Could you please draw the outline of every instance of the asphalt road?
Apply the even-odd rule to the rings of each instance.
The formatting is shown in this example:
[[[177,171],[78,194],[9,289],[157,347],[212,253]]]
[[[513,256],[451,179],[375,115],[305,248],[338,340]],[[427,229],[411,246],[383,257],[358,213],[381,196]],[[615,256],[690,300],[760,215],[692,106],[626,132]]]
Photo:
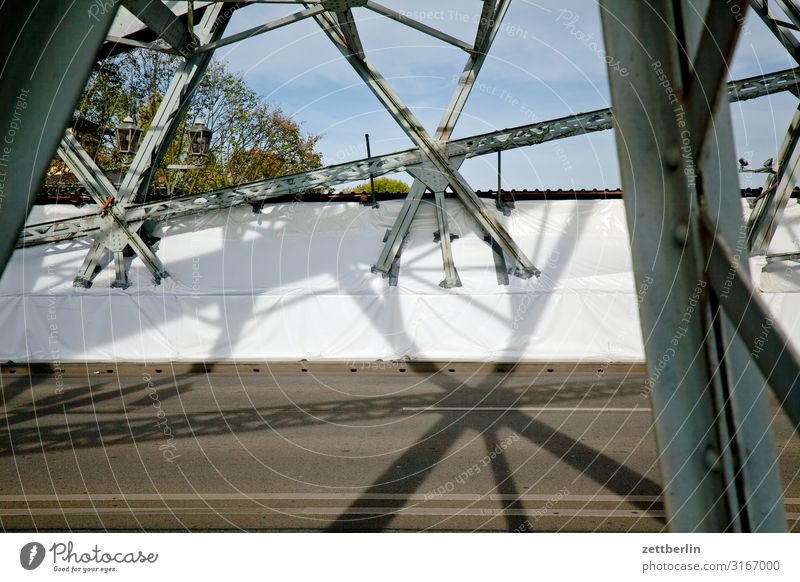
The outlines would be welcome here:
[[[300,371],[272,370],[265,366],[245,374],[106,370],[66,376],[3,374],[0,426],[0,523],[4,530],[216,530],[225,529],[268,530],[653,531],[666,529],[649,402],[641,393],[644,377],[639,373],[595,372],[477,373],[465,367],[433,372],[365,367]],[[800,444],[783,415],[777,414],[776,428],[791,527],[797,531],[800,506]]]

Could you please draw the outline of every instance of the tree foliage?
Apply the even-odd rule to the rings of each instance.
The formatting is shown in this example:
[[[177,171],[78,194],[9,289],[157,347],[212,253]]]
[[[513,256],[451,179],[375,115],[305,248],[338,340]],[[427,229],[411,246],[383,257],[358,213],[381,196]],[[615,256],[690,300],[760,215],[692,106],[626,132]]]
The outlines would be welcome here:
[[[409,185],[405,182],[401,180],[384,177],[374,178],[375,193],[405,193],[409,192]],[[355,193],[371,193],[372,189],[369,181],[350,188],[343,189],[342,192]]]
[[[157,172],[151,192],[169,195],[200,192],[316,168],[323,162],[316,147],[319,137],[303,131],[300,124],[278,107],[270,104],[249,85],[242,75],[231,70],[226,63],[215,60],[209,67],[201,82]],[[179,58],[167,53],[137,49],[105,60],[92,74],[76,109],[73,130],[85,149],[112,178],[125,173],[127,162],[115,148],[114,128],[129,115],[141,129],[147,129],[180,62]],[[201,118],[213,132],[209,156],[202,158],[187,158],[186,126]],[[71,175],[57,159],[51,170],[51,178],[70,181]],[[166,169],[167,164],[202,166],[197,170]]]

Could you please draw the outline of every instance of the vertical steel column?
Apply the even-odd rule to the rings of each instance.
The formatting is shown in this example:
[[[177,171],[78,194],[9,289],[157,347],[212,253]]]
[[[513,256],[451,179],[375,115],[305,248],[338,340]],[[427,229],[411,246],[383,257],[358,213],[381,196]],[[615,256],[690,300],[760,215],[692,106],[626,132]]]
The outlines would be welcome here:
[[[451,245],[452,241],[455,237],[450,232],[445,203],[445,194],[443,190],[438,190],[434,192],[438,230],[435,236],[435,241],[437,234],[442,256],[444,271],[444,278],[439,285],[443,288],[447,289],[462,286],[453,258]]]
[[[0,19],[3,29],[0,39],[0,53],[4,62],[0,68],[0,274],[4,270],[57,145],[87,78],[96,54],[116,12],[116,7],[111,5],[104,11],[84,3],[67,3],[57,0],[41,0],[37,2],[0,2]]]
[[[434,234],[434,242],[439,244],[442,256],[444,274],[444,278],[440,283],[441,287],[447,289],[462,286],[454,261],[452,253],[452,241],[455,237],[450,232],[446,208],[445,191],[448,185],[448,180],[428,164],[422,164],[424,166],[408,170],[412,175],[434,193],[437,230]],[[460,165],[463,161],[463,157],[453,158],[455,165]]]
[[[720,88],[739,24],[727,5],[698,0],[691,4],[660,0],[634,4],[626,0],[602,0],[601,11],[607,53],[626,65],[630,77],[609,70],[616,136],[636,281],[639,288],[650,282],[639,308],[649,372],[647,384],[652,402],[669,525],[675,531],[783,531],[786,525],[763,381],[747,372],[749,356],[731,338],[731,327],[722,323],[718,305],[722,299],[720,290],[711,291],[705,271],[706,257],[699,230],[701,211],[712,218],[729,238],[741,235],[741,222],[732,215],[738,211],[738,186],[730,187],[734,178],[730,121],[726,111],[715,116],[722,92]],[[731,157],[722,166],[711,167],[720,155]],[[707,50],[717,42],[716,55]],[[705,21],[699,16],[709,10]]]
[[[369,205],[377,208],[378,206],[376,195],[374,178],[371,172],[370,173],[369,179],[371,194],[369,199]],[[367,158],[371,158],[371,151],[369,134],[365,133],[365,138]]]
[[[728,495],[738,497],[731,502],[740,506],[741,529],[745,531],[772,531],[785,529],[786,523],[774,436],[771,425],[772,417],[767,398],[767,385],[761,372],[765,369],[766,357],[754,358],[755,344],[746,345],[748,322],[731,319],[729,305],[734,299],[726,284],[718,285],[711,279],[706,262],[706,277],[712,289],[709,316],[718,342],[711,357],[715,365],[715,389],[717,396],[718,423],[728,439],[722,456],[731,455],[730,468],[726,458]],[[750,274],[746,248],[746,227],[742,220],[740,189],[728,93],[718,89],[714,94],[699,92],[701,99],[689,105],[703,112],[702,118],[711,119],[705,151],[696,152],[699,192],[704,224],[710,225],[718,240],[724,240],[733,249],[741,272]],[[718,21],[727,21],[729,27],[743,19],[746,7],[730,2],[720,5],[710,0],[683,0],[685,46],[694,65],[695,78],[708,74],[701,64],[709,61],[709,46],[725,45],[724,38],[715,38],[703,48],[701,39],[712,38],[706,28],[712,20],[711,6],[717,9]],[[714,249],[705,241],[703,259],[707,262]],[[735,39],[730,45],[726,60],[732,58]],[[706,22],[696,16],[698,12],[708,14]],[[724,72],[717,79],[724,80],[728,75]]]

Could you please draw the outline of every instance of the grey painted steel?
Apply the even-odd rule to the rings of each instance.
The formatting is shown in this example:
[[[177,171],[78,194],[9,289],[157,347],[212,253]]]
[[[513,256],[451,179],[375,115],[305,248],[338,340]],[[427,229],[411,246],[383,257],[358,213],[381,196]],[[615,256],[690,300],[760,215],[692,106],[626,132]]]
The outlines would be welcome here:
[[[490,247],[492,251],[498,285],[510,285],[509,272],[502,249],[497,245],[496,241],[487,235],[485,235],[484,240]]]
[[[216,50],[221,47],[245,40],[264,33],[269,32],[310,17],[323,11],[324,7],[320,5],[315,5],[306,9],[261,25],[221,39],[210,42],[197,48],[198,53]]]
[[[800,252],[787,252],[783,253],[779,253],[769,254],[765,256],[766,262],[768,263],[784,261],[793,261],[800,260]]]
[[[786,49],[796,62],[800,63],[800,42],[791,32],[787,32],[784,26],[782,26],[773,13],[767,1],[768,0],[751,0],[751,7],[757,13],[764,23],[778,40]]]
[[[154,40],[158,38],[156,33],[128,10],[124,6],[120,6],[116,12],[107,36],[105,46],[112,42],[111,37],[121,37],[132,40],[128,37],[135,35],[139,40]],[[182,17],[188,13],[190,6],[186,0],[160,0],[174,15]],[[194,0],[191,6],[195,13],[203,9],[211,3],[204,0]],[[90,14],[102,11],[106,5],[96,3],[88,9]],[[153,34],[147,34],[149,30]]]
[[[541,273],[530,261],[501,224],[486,209],[481,201],[461,175],[451,167],[444,146],[431,138],[416,118],[403,103],[385,79],[369,63],[363,55],[363,50],[349,9],[333,14],[327,11],[315,17],[319,24],[347,60],[405,132],[416,144],[429,162],[447,178],[448,182],[467,209],[480,225],[494,237],[507,253],[513,257],[517,263],[513,274],[523,278],[537,276]]]
[[[485,2],[478,25],[473,51],[467,61],[448,105],[444,111],[436,133],[436,139],[441,142],[449,141],[453,129],[461,113],[490,48],[499,30],[511,0],[503,0],[499,2]],[[424,189],[416,179],[392,228],[389,238],[384,245],[377,261],[372,271],[386,273],[394,261],[400,242],[407,234],[418,208]],[[460,164],[452,166],[457,170]]]
[[[408,245],[408,235],[403,240],[400,246],[400,250],[396,256],[387,276],[389,281],[389,286],[397,286],[399,278],[401,256],[403,249]],[[389,235],[388,229],[384,237],[384,243]]]
[[[0,40],[0,52],[4,62],[0,69],[0,274],[4,270],[63,131],[73,113],[73,108],[89,74],[96,52],[106,34],[114,15],[113,9],[91,18],[84,3],[67,3],[56,0],[42,0],[36,3],[22,2],[5,2],[0,5],[0,20],[3,30]]]
[[[106,42],[113,44],[120,44],[138,48],[142,48],[175,55],[181,54],[175,50],[155,42],[146,42],[110,35],[106,37]]]
[[[707,269],[704,275],[713,291],[709,304],[709,326],[719,340],[711,351],[715,398],[725,406],[718,405],[718,428],[721,442],[730,443],[721,451],[724,462],[720,464],[728,486],[726,490],[731,507],[739,507],[739,529],[747,531],[770,530],[783,527],[784,513],[775,514],[775,506],[782,506],[782,485],[777,471],[775,441],[771,426],[772,416],[766,396],[767,384],[759,370],[758,359],[744,329],[740,323],[725,316],[734,300],[731,290],[711,277]],[[703,205],[700,228],[704,244],[702,257],[707,265],[714,250],[702,234],[702,225],[710,225],[720,241],[727,241],[738,248],[739,269],[750,271],[746,248],[746,228],[742,221],[733,131],[727,99],[713,105],[703,93],[694,93],[693,106],[706,111],[706,119],[713,117],[713,130],[707,130],[706,137],[708,144],[697,159]],[[725,35],[721,34],[703,45],[709,29],[714,30],[716,25],[707,25],[708,19],[715,14],[708,8],[712,5],[718,18],[728,19],[735,5],[712,3],[705,0],[705,4],[694,1],[692,8],[708,14],[706,22],[693,18],[686,25],[689,51],[694,57],[696,75],[706,75],[709,62],[706,54],[712,46],[729,46],[726,57],[717,61],[716,80],[720,85],[725,75],[719,72],[732,57],[734,42],[730,37],[722,44]],[[744,12],[745,5],[739,3],[740,13]]]
[[[442,256],[444,278],[440,283],[441,287],[447,289],[461,286],[461,282],[456,269],[451,246],[452,241],[446,209],[444,193],[448,185],[447,179],[428,164],[408,171],[434,193],[436,218],[438,231],[434,234],[434,241],[439,243]],[[453,165],[459,167],[464,158],[456,158]]]
[[[778,173],[769,176],[764,186],[762,197],[757,201],[751,212],[748,223],[748,240],[752,254],[758,255],[767,253],[771,241],[789,198],[797,181],[798,164],[800,163],[800,150],[798,146],[800,127],[800,108],[798,108],[780,148],[777,161]],[[800,42],[791,32],[787,32],[772,12],[766,0],[754,0],[751,4],[753,8],[795,61],[800,63]],[[800,12],[794,2],[777,2],[795,26],[800,22]],[[795,95],[800,96],[800,91],[795,91]]]
[[[462,286],[454,261],[451,248],[453,237],[450,232],[445,202],[444,191],[434,191],[435,198],[436,214],[438,229],[438,238],[442,256],[444,271],[444,279],[440,282],[439,286],[446,289]]]
[[[291,175],[258,181],[216,191],[127,207],[126,212],[131,219],[138,217],[161,220],[262,201],[281,196],[291,195],[318,187],[328,186],[382,176],[390,173],[404,171],[424,162],[419,150],[406,150],[371,158],[358,160]],[[462,155],[469,158],[498,151],[530,146],[555,140],[613,128],[611,109],[598,110],[455,140],[447,143],[448,154],[451,158]],[[86,216],[30,225],[23,229],[17,244],[17,248],[95,235],[99,228],[97,213]],[[790,69],[728,83],[730,101],[742,101],[793,89],[800,78],[800,69]],[[415,197],[418,203],[424,192],[424,185],[416,180],[398,218],[411,218],[409,199]]]
[[[192,54],[176,73],[171,82],[148,129],[145,133],[138,150],[119,188],[118,204],[128,205],[147,188],[181,120],[187,109],[193,92],[198,85],[213,55],[213,51]],[[226,8],[222,3],[208,7],[197,28],[197,38],[202,45],[220,38],[231,16],[233,8]]]
[[[377,13],[410,27],[468,52],[473,52],[473,46],[459,39],[402,14],[371,0],[367,0],[365,7]]]
[[[694,43],[694,52],[703,58],[695,58],[690,72],[685,72],[685,85],[683,89],[686,102],[691,105],[686,112],[691,150],[696,154],[706,151],[706,146],[714,129],[714,124],[709,122],[709,115],[715,111],[720,97],[725,91],[725,82],[728,72],[728,59],[731,59],[740,27],[730,27],[732,15],[745,13],[749,0],[729,0],[724,3],[712,2],[708,4],[703,29],[697,32],[698,37]],[[689,5],[683,11],[698,9],[696,5]],[[695,0],[695,4],[704,4],[707,0]],[[691,19],[687,19],[687,27]]]
[[[179,16],[159,0],[120,0],[121,4],[144,24],[153,31],[163,40],[182,55],[187,56],[193,51],[196,41],[193,34]]]
[[[378,202],[376,200],[376,192],[374,180],[374,176],[370,174],[369,178],[370,190],[370,195],[368,199],[368,204],[375,208],[379,206]],[[368,132],[365,135],[365,142],[367,157],[372,158],[370,140]]]
[[[800,175],[800,106],[795,113],[778,155],[778,172],[768,177],[763,190],[764,194],[756,202],[750,216],[748,237],[752,254],[765,254],[768,250],[784,210],[789,200]]]
[[[649,372],[648,386],[654,413],[670,528],[675,531],[782,531],[786,528],[771,432],[761,413],[766,398],[759,384],[745,386],[750,379],[733,360],[728,330],[708,315],[715,315],[713,296],[703,270],[705,261],[699,234],[698,192],[692,172],[705,166],[707,175],[697,178],[704,190],[723,175],[727,176],[718,191],[735,179],[735,168],[706,168],[714,153],[733,157],[728,112],[718,106],[717,92],[711,83],[723,78],[738,24],[732,12],[712,11],[711,29],[715,31],[722,57],[704,65],[697,58],[691,67],[675,55],[698,52],[705,24],[693,10],[683,10],[683,25],[676,24],[678,3],[662,0],[635,4],[624,0],[602,0],[601,9],[606,50],[622,62],[631,73],[626,79],[609,70],[612,101],[615,107],[617,143],[637,286],[648,289],[639,306]],[[727,197],[731,208],[738,208],[738,188],[704,195],[708,205]],[[689,127],[700,135],[688,136],[692,144],[705,150],[689,150],[689,159],[683,158],[681,149]],[[758,443],[760,458],[741,454],[744,443]],[[714,221],[729,222],[728,210],[718,210]],[[695,109],[706,111],[706,126],[689,126],[702,117]],[[714,119],[715,134],[708,133],[714,111],[724,111]],[[691,85],[706,87],[707,93],[698,97]],[[681,48],[675,39],[683,34],[690,40]],[[726,234],[737,228],[734,221],[724,226]],[[694,101],[683,101],[683,86]],[[705,77],[692,79],[691,70]]]
[[[101,221],[100,227],[103,233],[98,235],[75,280],[75,286],[89,287],[101,266],[102,249],[107,248],[119,259],[123,256],[116,252],[123,239],[127,240],[152,273],[156,284],[169,275],[155,254],[141,239],[130,225],[137,220],[129,218],[121,207],[128,206],[139,192],[147,188],[188,106],[193,92],[199,83],[211,59],[213,50],[199,55],[191,54],[174,76],[118,190],[106,189],[106,194],[115,200],[108,210],[112,221]],[[221,36],[234,8],[226,8],[221,4],[207,8],[198,27],[198,36],[190,41],[207,43]],[[91,193],[97,184],[102,188],[111,185],[99,169],[89,170],[88,188]],[[117,276],[114,286],[127,287],[127,276],[119,275],[125,268],[118,259],[115,263]],[[87,167],[94,162],[87,156],[83,156],[82,164]],[[108,184],[101,183],[100,175]]]
[[[777,4],[788,18],[795,30],[800,30],[800,10],[794,0],[774,0],[775,4]]]
[[[129,245],[153,274],[155,284],[169,276],[163,265],[154,252],[141,238],[136,231],[138,224],[129,224],[122,209],[114,204],[114,199],[117,193],[112,183],[86,152],[71,132],[66,131],[58,150],[59,155],[97,203],[106,208],[105,214],[112,219],[104,221],[108,228],[95,238],[94,244],[107,249],[114,253],[117,276],[116,287],[127,287],[127,276],[119,276],[126,270],[122,262],[117,260],[122,257],[122,250]],[[96,272],[97,262],[103,253],[96,251],[90,253],[93,259],[85,264],[77,276],[75,284],[82,287],[89,287]]]
[[[456,123],[470,94],[476,79],[484,63],[490,49],[499,31],[510,4],[512,0],[485,1],[481,14],[474,44],[474,49],[461,74],[456,88],[437,128],[437,138],[444,141],[449,140]]]
[[[779,323],[772,319],[769,308],[753,285],[745,266],[734,258],[735,252],[710,221],[704,220],[701,224],[710,250],[708,266],[709,280],[715,288],[730,288],[726,301],[719,302],[738,332],[757,354],[753,360],[776,394],[779,402],[797,430],[800,424],[800,356]]]

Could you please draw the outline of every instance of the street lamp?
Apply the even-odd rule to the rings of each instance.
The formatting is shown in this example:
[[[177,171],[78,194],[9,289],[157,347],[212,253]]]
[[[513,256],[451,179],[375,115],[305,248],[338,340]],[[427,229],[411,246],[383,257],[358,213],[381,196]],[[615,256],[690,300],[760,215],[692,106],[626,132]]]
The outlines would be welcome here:
[[[196,157],[207,157],[209,153],[210,143],[213,133],[206,125],[203,119],[197,119],[186,131],[188,142],[189,155]]]
[[[116,133],[117,147],[120,153],[125,157],[135,154],[138,149],[140,136],[141,138],[142,129],[138,127],[130,116],[127,116],[120,125],[115,128]]]

